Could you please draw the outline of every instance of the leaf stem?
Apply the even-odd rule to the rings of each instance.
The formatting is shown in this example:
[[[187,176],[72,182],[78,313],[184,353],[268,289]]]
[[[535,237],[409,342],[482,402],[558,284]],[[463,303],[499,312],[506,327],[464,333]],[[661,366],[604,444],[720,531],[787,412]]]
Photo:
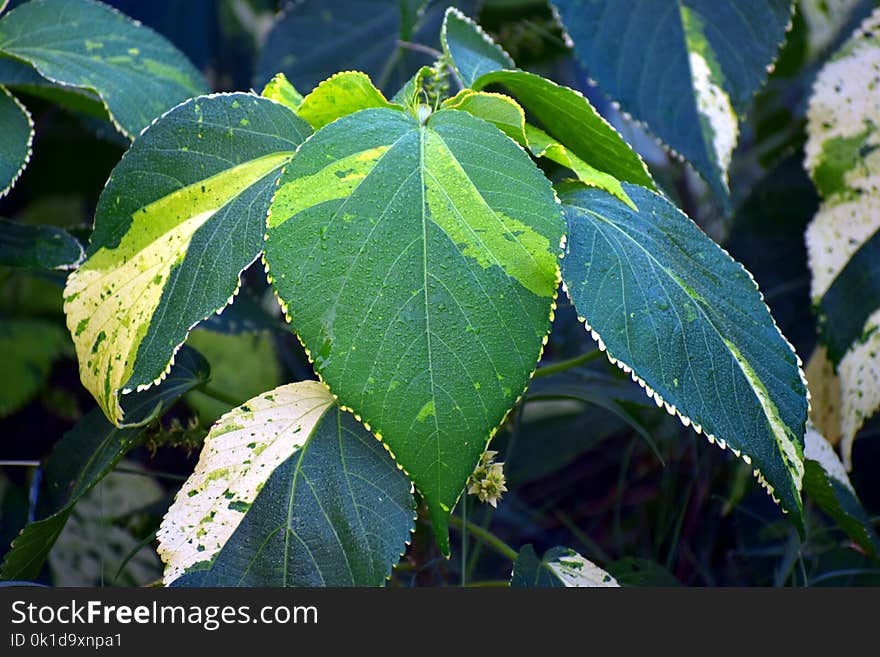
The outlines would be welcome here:
[[[418,43],[402,40],[398,40],[397,45],[402,48],[416,52],[422,53],[437,59],[442,57],[443,53],[431,47]]]
[[[241,400],[233,397],[222,391],[216,389],[206,383],[196,388],[196,390],[218,402],[229,405],[231,407],[239,407]]]
[[[581,365],[597,359],[602,356],[602,352],[597,349],[576,357],[560,361],[540,368],[535,371],[533,378],[537,378],[549,376],[572,369]]]
[[[459,529],[465,529],[472,534],[475,539],[487,546],[492,548],[505,557],[512,561],[516,560],[518,556],[517,551],[492,533],[476,524],[469,521],[463,521],[456,516],[450,516],[450,524]]]

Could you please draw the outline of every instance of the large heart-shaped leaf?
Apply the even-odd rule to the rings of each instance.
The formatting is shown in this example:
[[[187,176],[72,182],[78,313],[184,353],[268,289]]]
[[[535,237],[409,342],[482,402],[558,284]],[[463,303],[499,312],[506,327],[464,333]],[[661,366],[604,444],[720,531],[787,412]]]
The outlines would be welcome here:
[[[572,186],[559,190],[570,226],[561,273],[577,312],[611,360],[635,378],[658,403],[722,447],[728,447],[755,467],[755,474],[800,527],[803,466],[803,438],[807,412],[806,387],[796,354],[778,330],[750,274],[667,200],[635,185],[623,186],[640,210],[636,211],[604,192]]]
[[[179,492],[158,533],[160,553],[167,564],[165,580],[179,586],[381,586],[404,549],[414,525],[415,509],[410,483],[382,446],[348,413],[341,410],[324,384],[307,381],[286,385],[255,398],[224,416],[211,430],[195,471]]]
[[[106,105],[112,119],[122,133],[133,138],[157,116],[185,99],[207,92],[207,88],[201,75],[177,49],[163,37],[105,5],[91,0],[32,0],[19,6],[0,19],[0,53],[27,62],[42,76],[51,82],[64,87],[76,87],[96,93]]]
[[[77,502],[111,471],[136,443],[145,427],[119,429],[107,421],[100,409],[95,408],[77,423],[55,446],[46,464],[45,473],[48,515],[26,525],[6,556],[0,572],[0,580],[36,579],[52,547],[62,531]],[[209,375],[208,365],[198,353],[186,348],[180,352],[174,373],[158,387],[131,398],[128,410],[131,415],[142,419],[153,417],[161,410],[169,406],[187,391],[205,382]]]
[[[24,170],[31,155],[31,147],[34,134],[33,123],[29,114],[23,105],[4,87],[0,86],[0,125],[2,129],[0,133],[0,198],[8,193]]]
[[[817,76],[809,106],[805,165],[823,198],[819,211],[807,230],[807,245],[812,276],[812,298],[818,307],[821,337],[840,376],[840,415],[844,462],[849,465],[852,442],[864,422],[880,408],[880,277],[878,258],[880,250],[880,101],[876,88],[877,71],[880,65],[880,8],[866,19]]]
[[[113,171],[98,203],[94,230],[84,264],[69,277],[65,291],[65,310],[78,355],[82,381],[116,425],[126,422],[119,400],[120,392],[144,389],[163,377],[172,363],[174,354],[194,325],[227,305],[238,289],[240,273],[261,253],[265,216],[279,173],[311,128],[283,105],[249,94],[238,93],[195,98],[171,110],[140,136]]]
[[[437,111],[422,125],[408,113],[391,109],[366,109],[333,122],[306,141],[284,174],[270,211],[265,258],[276,290],[318,373],[345,406],[353,409],[387,444],[427,500],[441,548],[448,550],[447,522],[449,514],[488,441],[526,385],[547,334],[557,281],[557,254],[564,226],[550,185],[523,150],[493,126],[462,111]]]
[[[740,121],[750,107],[752,97],[765,81],[790,24],[794,1],[788,0],[553,0],[569,35],[573,38],[575,53],[601,87],[639,120],[645,121],[662,140],[692,163],[726,204],[729,195],[727,172],[738,138]]]

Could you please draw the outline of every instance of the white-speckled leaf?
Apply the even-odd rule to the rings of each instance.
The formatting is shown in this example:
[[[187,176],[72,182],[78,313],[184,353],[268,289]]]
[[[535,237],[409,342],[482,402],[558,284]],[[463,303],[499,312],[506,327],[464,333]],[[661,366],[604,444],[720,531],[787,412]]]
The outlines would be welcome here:
[[[599,587],[619,587],[618,583],[613,576],[572,549],[561,547],[552,548],[545,553],[543,559],[539,560],[532,546],[527,544],[521,551],[514,565],[510,585],[514,588],[553,588],[576,587],[592,588]]]
[[[303,382],[295,385],[283,386],[271,392],[254,398],[223,416],[212,428],[206,439],[199,461],[194,471],[178,493],[157,534],[160,555],[166,563],[165,582],[174,580],[193,564],[212,559],[231,536],[262,487],[274,470],[292,454],[303,447],[324,414],[335,402],[323,384],[312,382]]]
[[[860,547],[873,556],[880,554],[880,540],[875,532],[870,518],[859,499],[847,475],[846,470],[831,445],[812,425],[808,425],[805,440],[805,465],[804,490],[822,509],[837,522],[840,526]]]
[[[209,433],[197,468],[178,494],[159,531],[160,554],[167,564],[164,581],[180,586],[350,586],[381,585],[400,556],[412,530],[415,512],[411,484],[382,446],[351,414],[341,410],[324,384],[306,381],[280,387],[253,399],[224,416]]]
[[[84,263],[68,279],[64,295],[67,324],[75,343],[83,385],[93,394],[110,420],[121,427],[126,421],[119,395],[148,388],[167,374],[177,350],[193,326],[226,306],[238,290],[240,273],[261,254],[265,218],[278,175],[311,130],[306,122],[278,103],[251,94],[237,93],[201,97],[185,102],[164,115],[140,135],[112,173],[98,203],[93,232]]]
[[[809,107],[805,165],[822,196],[821,208],[807,230],[806,238],[812,278],[812,299],[818,308],[821,338],[840,377],[840,424],[844,462],[849,466],[852,441],[864,422],[880,408],[880,256],[880,81],[880,9],[876,9],[862,24],[820,72],[816,79]]]

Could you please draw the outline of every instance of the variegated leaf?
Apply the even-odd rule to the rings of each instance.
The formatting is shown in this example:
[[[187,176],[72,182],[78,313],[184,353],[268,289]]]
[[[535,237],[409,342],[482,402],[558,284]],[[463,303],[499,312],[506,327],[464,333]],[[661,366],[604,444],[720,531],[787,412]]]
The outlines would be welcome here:
[[[540,560],[530,544],[522,548],[515,563],[511,577],[510,586],[515,588],[618,587],[618,583],[613,576],[591,562],[572,549],[561,547],[549,549]]]
[[[179,586],[302,586],[381,585],[403,550],[413,526],[415,512],[410,483],[380,444],[348,413],[341,410],[324,384],[307,381],[280,387],[254,398],[224,416],[210,431],[196,469],[179,492],[158,533],[160,555],[166,563],[165,582]]]
[[[601,87],[638,120],[645,121],[658,137],[692,163],[724,203],[729,206],[728,168],[739,137],[739,124],[750,108],[753,95],[763,85],[791,22],[794,0],[553,0],[568,34],[574,41],[575,53]]]
[[[104,4],[90,0],[30,0],[4,15],[0,21],[0,53],[28,63],[42,76],[56,85],[83,89],[97,94],[106,105],[112,120],[123,134],[133,138],[157,116],[185,99],[207,92],[206,84],[201,75],[177,49],[163,37]]]
[[[807,245],[812,276],[812,298],[818,308],[821,337],[840,378],[840,415],[844,462],[849,465],[852,442],[863,423],[880,408],[880,270],[877,265],[880,252],[880,97],[877,92],[880,67],[880,10],[875,10],[817,76],[808,112],[808,135],[805,164],[823,198],[819,211],[807,230]]]
[[[447,519],[486,444],[524,389],[537,362],[549,327],[557,283],[557,255],[563,228],[560,211],[548,181],[521,148],[492,125],[465,112],[444,109],[430,115],[424,123],[403,110],[365,109],[328,124],[304,144],[284,174],[270,211],[265,259],[276,291],[319,374],[346,407],[353,409],[387,444],[426,499],[442,550],[448,551]]]
[[[563,279],[576,310],[609,358],[637,381],[657,403],[721,447],[727,447],[754,467],[754,473],[798,526],[802,527],[803,434],[807,415],[807,393],[799,358],[776,326],[750,274],[665,198],[628,183],[623,187],[638,208],[638,212],[603,191],[569,185],[559,189],[569,227],[562,269]]]
[[[139,137],[114,170],[100,198],[86,261],[69,277],[65,291],[65,311],[78,356],[82,382],[96,398],[110,420],[120,426],[126,422],[118,395],[148,387],[166,375],[176,352],[193,326],[227,305],[238,289],[240,273],[261,253],[265,216],[280,171],[310,131],[307,124],[284,106],[250,94],[238,93],[201,97],[186,102],[167,113]]]

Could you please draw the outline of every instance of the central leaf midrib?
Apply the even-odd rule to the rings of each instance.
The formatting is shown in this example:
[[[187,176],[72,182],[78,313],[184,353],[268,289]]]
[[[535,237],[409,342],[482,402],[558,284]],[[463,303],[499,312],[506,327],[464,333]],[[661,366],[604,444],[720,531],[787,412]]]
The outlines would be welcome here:
[[[441,441],[438,418],[436,410],[436,387],[434,379],[431,343],[430,316],[428,293],[427,207],[427,199],[425,179],[424,175],[426,170],[425,159],[425,142],[426,128],[419,128],[419,169],[421,200],[421,218],[423,269],[423,287],[425,318],[425,327],[427,348],[428,368],[430,387],[430,403],[434,405],[435,411],[432,416],[435,427],[434,440],[436,447],[436,464],[433,469],[436,474],[436,495],[441,496],[441,469],[439,465],[442,461]]]

